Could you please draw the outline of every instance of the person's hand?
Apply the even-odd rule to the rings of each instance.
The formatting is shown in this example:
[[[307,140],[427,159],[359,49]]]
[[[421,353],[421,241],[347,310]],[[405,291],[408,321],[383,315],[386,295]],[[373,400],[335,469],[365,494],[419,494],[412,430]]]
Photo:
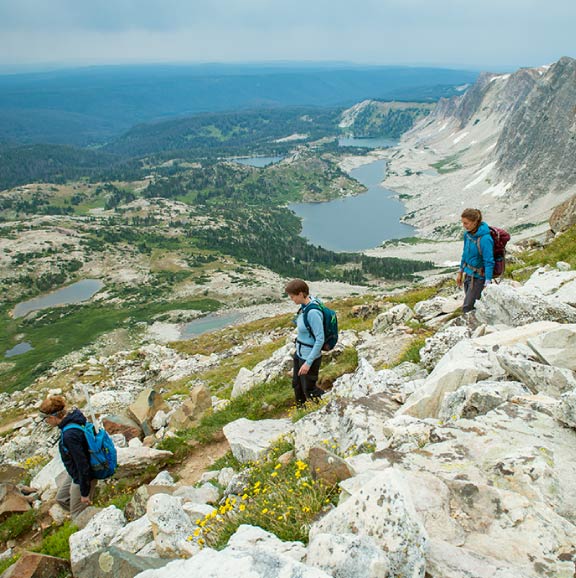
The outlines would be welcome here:
[[[310,367],[308,364],[304,363],[300,368],[298,373],[299,377],[301,375],[306,375],[309,371]]]
[[[463,281],[463,272],[461,271],[457,272],[456,283],[458,287],[462,287]]]
[[[87,497],[81,496],[80,500],[82,504],[83,503],[89,505],[91,505],[91,501],[89,497]]]
[[[493,281],[486,279],[484,285],[485,287],[491,284],[492,282]]]

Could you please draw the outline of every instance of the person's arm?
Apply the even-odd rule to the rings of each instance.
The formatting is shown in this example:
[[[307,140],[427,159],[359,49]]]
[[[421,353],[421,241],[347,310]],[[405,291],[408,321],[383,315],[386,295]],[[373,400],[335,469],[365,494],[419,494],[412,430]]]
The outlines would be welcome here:
[[[79,479],[81,498],[85,501],[89,499],[92,478],[89,458],[86,447],[86,443],[84,433],[78,429],[73,429],[64,433],[64,443],[75,466]]]
[[[487,284],[491,282],[493,277],[494,263],[494,242],[491,235],[488,234],[481,237],[480,242],[482,253],[482,257],[484,269],[485,280]]]
[[[325,341],[323,321],[323,313],[317,309],[313,309],[308,312],[308,322],[315,340],[311,350],[306,360],[306,364],[310,366],[320,353]]]
[[[466,236],[464,233],[463,242],[463,249],[460,264],[459,270],[457,274],[456,281],[457,287],[461,287],[463,283],[464,266],[465,260],[464,262],[464,257],[466,250]]]

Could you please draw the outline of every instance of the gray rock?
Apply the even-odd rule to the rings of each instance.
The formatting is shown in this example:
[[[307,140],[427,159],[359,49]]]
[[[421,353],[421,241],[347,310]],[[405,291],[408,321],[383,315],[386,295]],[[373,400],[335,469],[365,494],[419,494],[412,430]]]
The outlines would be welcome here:
[[[53,459],[45,466],[40,471],[30,482],[30,486],[40,492],[44,501],[45,501],[55,498],[57,491],[57,479],[66,471],[58,452]]]
[[[420,351],[420,360],[423,366],[429,370],[433,370],[440,359],[454,346],[462,340],[470,338],[471,334],[469,328],[465,326],[450,326],[440,331],[425,340],[425,345]]]
[[[535,359],[536,355],[528,348],[517,348],[504,348],[496,354],[498,361],[510,376],[520,381],[533,393],[543,393],[550,396],[558,397],[563,393],[576,388],[576,377],[571,370],[544,364]]]
[[[228,548],[221,551],[216,551],[206,547],[200,553],[188,560],[180,560],[172,562],[162,569],[158,570],[149,570],[140,574],[137,578],[189,578],[193,576],[200,576],[204,578],[303,578],[331,578],[329,574],[298,562],[288,556],[277,554],[262,548],[254,548],[250,550],[235,550]]]
[[[170,486],[175,485],[174,479],[168,471],[161,471],[148,485],[155,486]]]
[[[157,553],[164,558],[187,557],[194,556],[200,549],[198,545],[190,539],[195,527],[189,517],[183,509],[181,499],[164,494],[156,494],[149,499],[147,506],[147,516],[151,523]]]
[[[110,543],[111,546],[115,546],[121,550],[135,554],[143,548],[154,539],[151,523],[146,514],[123,527],[115,536]]]
[[[17,562],[11,566],[2,574],[2,578],[31,578],[52,577],[69,574],[70,569],[70,565],[68,561],[63,559],[30,552],[24,552]]]
[[[520,382],[488,381],[481,381],[461,388],[445,397],[439,415],[439,420],[448,421],[463,418],[471,419],[479,415],[485,414],[514,397],[521,396],[529,393]]]
[[[102,551],[107,547],[115,536],[124,526],[126,522],[123,513],[114,506],[110,506],[102,511],[91,520],[85,528],[71,535],[69,539],[70,551],[70,558],[73,574],[77,576],[81,576],[88,566],[89,568],[92,555]]]
[[[441,540],[431,540],[427,557],[427,574],[432,578],[536,578],[537,574],[528,571],[524,568],[511,566],[500,560],[474,552],[463,547],[458,547]]]
[[[190,391],[188,399],[170,416],[169,425],[169,429],[172,431],[187,429],[197,426],[204,415],[212,408],[212,404],[210,390],[204,385],[200,385],[195,387]]]
[[[377,544],[373,538],[369,536],[349,534],[334,535],[328,534],[317,534],[309,545],[306,560],[307,564],[321,569],[334,578],[386,578],[390,576],[387,556]]]
[[[165,412],[169,411],[170,409],[159,393],[152,389],[144,389],[138,396],[134,403],[130,405],[128,411],[130,415],[140,426],[146,436],[154,434],[151,423],[157,412],[161,410]]]
[[[242,463],[258,460],[271,446],[278,439],[292,431],[293,425],[291,421],[286,419],[252,421],[245,418],[241,418],[224,426],[223,431],[230,445],[231,450],[235,458]]]
[[[482,298],[476,305],[476,316],[481,323],[492,324],[502,324],[512,327],[516,327],[539,321],[556,321],[562,323],[576,323],[576,309],[570,306],[547,297],[543,297],[524,292],[504,284],[492,284],[483,291]]]
[[[414,317],[414,313],[408,305],[404,304],[399,304],[377,316],[373,323],[373,333],[381,333],[392,327],[403,324],[409,321]]]
[[[133,578],[146,570],[163,568],[169,561],[156,558],[146,557],[127,552],[114,546],[110,546],[102,551],[94,554],[89,558],[81,576],[84,578]]]
[[[556,415],[558,420],[570,427],[576,429],[576,388],[575,390],[563,394],[561,398],[561,402]]]
[[[360,358],[357,369],[351,374],[345,374],[336,380],[329,395],[350,398],[358,398],[377,393],[396,391],[404,380],[393,370],[386,370],[376,371],[365,358]]]
[[[398,413],[422,418],[429,417],[438,417],[442,402],[446,395],[455,391],[462,386],[485,380],[498,380],[503,378],[505,374],[497,359],[496,352],[502,347],[525,343],[531,338],[558,326],[549,322],[540,322],[520,327],[497,332],[472,340],[465,340],[458,343],[443,356],[432,372],[426,379],[423,385],[412,394]]]
[[[294,442],[297,455],[299,459],[306,459],[311,448],[315,446],[326,446],[331,449],[334,445],[342,456],[368,444],[375,445],[387,439],[384,429],[385,420],[392,417],[400,406],[387,395],[383,393],[357,399],[334,398],[320,410],[307,415],[294,424]]]
[[[379,547],[387,553],[390,575],[397,576],[424,577],[425,568],[425,557],[427,542],[427,534],[416,513],[410,494],[406,491],[407,481],[406,477],[398,471],[390,469],[380,472],[375,472],[371,481],[337,508],[328,513],[319,521],[313,524],[310,531],[311,542],[320,534],[344,535],[354,533],[360,535],[371,536]]]
[[[241,367],[234,382],[233,388],[231,394],[231,398],[234,399],[240,395],[248,391],[253,388],[256,383],[255,377],[253,372],[245,367]]]
[[[535,353],[545,362],[554,366],[568,369],[572,371],[576,371],[576,324],[566,325],[538,335],[528,340],[528,344]]]
[[[118,469],[115,475],[118,477],[129,476],[142,471],[152,464],[163,465],[172,456],[172,452],[142,446],[142,447],[117,448]]]
[[[184,486],[179,487],[171,494],[175,497],[183,498],[181,500],[197,503],[201,503],[205,504],[218,502],[220,495],[218,488],[211,483],[207,482],[200,487]]]
[[[251,550],[256,547],[278,554],[287,556],[301,563],[306,555],[306,548],[302,542],[294,541],[283,541],[273,534],[265,531],[261,528],[249,525],[242,524],[230,538],[228,544],[228,548],[235,550]]]

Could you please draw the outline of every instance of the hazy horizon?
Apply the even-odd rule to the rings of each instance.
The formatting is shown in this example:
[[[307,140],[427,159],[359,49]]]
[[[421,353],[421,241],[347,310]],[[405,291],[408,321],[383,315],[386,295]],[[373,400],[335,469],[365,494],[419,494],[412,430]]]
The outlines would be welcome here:
[[[70,0],[6,0],[0,4],[0,73],[93,66],[179,64],[322,63],[345,62],[352,66],[410,66],[500,71],[549,64],[564,56],[575,56],[573,24],[576,20],[576,3],[565,0],[549,0],[545,5],[534,0],[509,0],[505,3],[494,0],[473,0],[464,7],[456,6],[452,0],[438,0],[432,3],[421,0],[360,0],[352,6],[341,0],[294,1],[288,5],[264,0],[196,0],[193,4],[183,0],[105,0],[85,4]]]

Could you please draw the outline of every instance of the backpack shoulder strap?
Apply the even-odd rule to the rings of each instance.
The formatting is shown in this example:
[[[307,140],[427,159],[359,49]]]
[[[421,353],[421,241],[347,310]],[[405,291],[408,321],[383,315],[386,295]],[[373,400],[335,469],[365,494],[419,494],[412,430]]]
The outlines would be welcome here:
[[[308,320],[308,312],[311,310],[318,310],[322,312],[322,309],[319,303],[315,301],[311,301],[307,306],[302,308],[303,319],[304,323],[312,338],[315,339],[314,333],[313,332]]]
[[[63,449],[68,453],[69,451],[64,444],[64,432],[72,429],[77,429],[82,431],[85,432],[85,427],[78,424],[73,423],[67,425],[62,428],[61,433],[61,440]]]
[[[62,429],[62,433],[70,429],[78,429],[84,431],[85,431],[85,427],[78,424],[72,423],[74,424],[69,424],[63,427]]]

